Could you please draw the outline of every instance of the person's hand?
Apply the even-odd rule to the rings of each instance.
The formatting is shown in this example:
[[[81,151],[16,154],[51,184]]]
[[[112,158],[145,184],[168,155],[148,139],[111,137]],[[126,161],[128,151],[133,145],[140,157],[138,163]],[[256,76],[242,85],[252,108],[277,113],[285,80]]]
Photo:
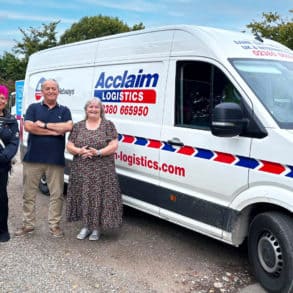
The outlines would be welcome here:
[[[61,134],[58,132],[51,130],[50,131],[50,135],[57,136],[64,135],[62,134]]]
[[[97,149],[90,147],[87,149],[90,151],[91,157],[97,156]]]
[[[45,124],[45,123],[39,120],[38,120],[34,122],[38,127],[43,128],[44,128]]]
[[[80,150],[79,155],[83,158],[92,158],[92,153],[88,146],[84,146],[80,148]]]

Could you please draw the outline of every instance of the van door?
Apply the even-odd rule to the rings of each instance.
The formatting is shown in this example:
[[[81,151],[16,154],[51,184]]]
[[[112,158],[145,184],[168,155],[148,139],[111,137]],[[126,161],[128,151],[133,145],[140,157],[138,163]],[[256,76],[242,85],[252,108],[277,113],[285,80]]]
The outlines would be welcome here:
[[[164,203],[160,211],[161,216],[165,217],[174,222],[178,222],[187,227],[220,237],[222,230],[229,231],[229,220],[232,212],[229,208],[229,204],[238,193],[246,189],[248,185],[248,172],[249,168],[245,167],[245,158],[249,157],[251,141],[250,137],[217,137],[212,135],[210,128],[212,107],[217,104],[226,101],[242,104],[242,98],[233,84],[219,67],[207,61],[177,61],[173,60],[170,65],[171,70],[168,82],[169,86],[169,97],[175,97],[175,103],[170,103],[170,99],[166,101],[165,109],[169,109],[165,113],[161,139],[165,143],[160,153],[160,162],[161,170],[160,175],[161,185],[164,191]]]

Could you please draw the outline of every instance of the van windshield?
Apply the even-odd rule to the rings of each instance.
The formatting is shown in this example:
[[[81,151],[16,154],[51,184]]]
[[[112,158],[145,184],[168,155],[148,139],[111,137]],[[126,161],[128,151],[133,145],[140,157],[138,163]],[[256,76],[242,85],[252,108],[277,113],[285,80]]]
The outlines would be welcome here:
[[[257,96],[274,118],[281,128],[293,129],[293,62],[289,62],[272,60],[246,60],[232,60],[233,65]]]

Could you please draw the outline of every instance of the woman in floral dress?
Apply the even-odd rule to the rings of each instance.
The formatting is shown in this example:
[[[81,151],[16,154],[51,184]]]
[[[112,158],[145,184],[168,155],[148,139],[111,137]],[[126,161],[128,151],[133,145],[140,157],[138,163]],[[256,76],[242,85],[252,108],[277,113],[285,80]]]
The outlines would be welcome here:
[[[118,147],[118,135],[115,127],[113,123],[105,118],[104,113],[103,106],[100,99],[95,98],[88,101],[84,107],[86,116],[85,120],[76,123],[69,137],[67,145],[67,149],[73,156],[67,193],[66,217],[68,221],[82,221],[83,226],[80,232],[77,236],[78,239],[85,239],[88,235],[90,240],[98,240],[102,231],[110,229],[116,229],[120,227],[122,223],[122,202],[120,189],[118,179],[115,168],[114,154]]]

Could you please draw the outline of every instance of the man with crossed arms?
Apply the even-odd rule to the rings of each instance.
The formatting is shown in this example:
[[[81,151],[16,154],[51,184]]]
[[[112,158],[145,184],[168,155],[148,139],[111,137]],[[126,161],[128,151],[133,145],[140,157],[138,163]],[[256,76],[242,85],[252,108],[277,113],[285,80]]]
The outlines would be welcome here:
[[[59,84],[53,79],[49,79],[43,82],[41,89],[43,96],[43,101],[36,103],[32,103],[28,108],[25,115],[24,129],[29,133],[27,151],[23,159],[23,182],[24,186],[23,203],[23,226],[15,232],[15,236],[22,236],[34,232],[36,223],[35,211],[36,207],[36,197],[39,192],[39,183],[42,175],[45,174],[50,195],[48,218],[50,233],[55,237],[62,237],[64,234],[60,226],[63,202],[64,174],[65,159],[64,155],[65,143],[65,133],[71,131],[73,124],[70,109],[57,103],[57,99],[59,94]]]

